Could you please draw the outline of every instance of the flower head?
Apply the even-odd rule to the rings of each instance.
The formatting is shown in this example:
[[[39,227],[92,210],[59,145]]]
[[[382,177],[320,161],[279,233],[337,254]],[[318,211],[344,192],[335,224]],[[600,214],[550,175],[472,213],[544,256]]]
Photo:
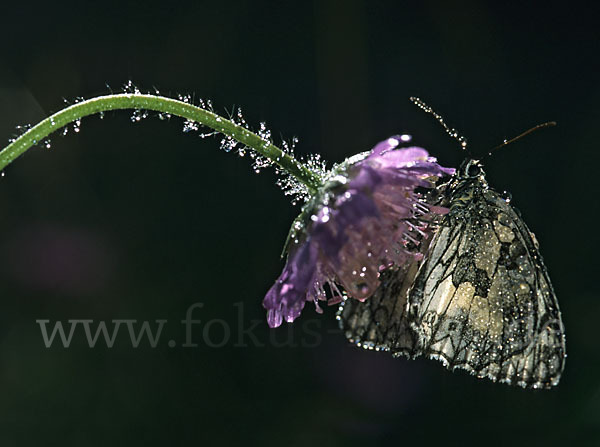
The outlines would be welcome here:
[[[415,189],[419,187],[432,187],[431,178],[454,173],[453,169],[441,167],[424,149],[417,147],[397,148],[406,136],[390,138],[377,144],[370,152],[359,154],[332,169],[322,187],[305,205],[301,214],[293,224],[287,243],[287,262],[280,276],[265,296],[263,306],[268,310],[267,319],[270,327],[278,327],[284,320],[291,322],[300,315],[306,301],[314,301],[319,312],[318,300],[326,300],[326,284],[338,301],[342,294],[338,286],[342,286],[348,296],[362,301],[368,299],[379,286],[379,272],[393,265],[400,265],[418,255],[418,250],[410,250],[432,231],[424,216],[432,212],[443,213],[443,209],[428,207]]]

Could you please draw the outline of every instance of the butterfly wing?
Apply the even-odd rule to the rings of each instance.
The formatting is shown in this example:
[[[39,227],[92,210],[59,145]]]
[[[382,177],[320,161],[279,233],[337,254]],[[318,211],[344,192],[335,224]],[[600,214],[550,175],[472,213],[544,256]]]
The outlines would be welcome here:
[[[410,329],[406,316],[408,290],[413,281],[418,268],[418,261],[411,261],[398,268],[390,268],[381,273],[380,279],[381,284],[372,296],[364,302],[352,299],[346,299],[342,302],[338,311],[337,318],[345,335],[350,342],[366,349],[389,351],[395,355],[413,356],[416,341],[414,332]]]
[[[534,236],[513,208],[494,191],[475,182],[468,188],[450,195],[449,203],[451,211],[432,240],[427,257],[420,269],[409,292],[407,318],[416,338],[415,352],[440,360],[449,368],[462,368],[478,376],[526,387],[540,388],[556,385],[564,368],[565,352],[564,330],[556,298]]]

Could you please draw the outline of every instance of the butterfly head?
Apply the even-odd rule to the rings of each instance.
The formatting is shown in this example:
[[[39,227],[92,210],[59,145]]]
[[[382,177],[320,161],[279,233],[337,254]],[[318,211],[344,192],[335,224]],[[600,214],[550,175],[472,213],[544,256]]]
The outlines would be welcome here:
[[[457,173],[460,178],[465,179],[477,179],[485,176],[483,169],[483,165],[480,160],[470,159],[465,159],[461,165]]]
[[[478,191],[484,191],[488,189],[488,185],[486,180],[482,162],[476,159],[466,158],[457,171],[451,183],[451,188],[447,191],[457,197],[471,198]]]

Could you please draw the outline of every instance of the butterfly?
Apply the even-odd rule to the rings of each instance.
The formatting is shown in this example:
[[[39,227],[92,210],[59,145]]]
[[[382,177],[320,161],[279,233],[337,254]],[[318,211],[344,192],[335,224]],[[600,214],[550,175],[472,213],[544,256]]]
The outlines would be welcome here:
[[[347,299],[341,303],[337,316],[341,327],[349,341],[364,348],[391,352],[395,356],[417,357],[424,356],[441,361],[448,369],[463,369],[478,377],[529,388],[549,388],[558,384],[566,359],[565,333],[557,300],[536,239],[508,198],[489,187],[480,161],[468,157],[449,181],[437,186],[426,202],[447,207],[450,211],[439,220],[433,238],[423,241],[419,248],[423,258],[382,272],[380,277],[381,285],[366,302]]]

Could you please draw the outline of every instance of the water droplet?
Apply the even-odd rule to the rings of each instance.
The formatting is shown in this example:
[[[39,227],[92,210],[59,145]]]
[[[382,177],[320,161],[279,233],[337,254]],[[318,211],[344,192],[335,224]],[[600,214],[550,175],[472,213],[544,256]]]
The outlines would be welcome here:
[[[358,290],[362,295],[366,295],[368,294],[370,290],[367,284],[365,283],[358,283],[360,284],[356,284],[356,286]]]
[[[186,119],[184,122],[183,128],[183,132],[186,133],[199,130],[199,123],[196,122],[191,120]]]
[[[139,122],[143,119],[147,118],[148,116],[148,111],[145,110],[135,109],[130,118],[131,122]]]
[[[221,141],[220,144],[220,148],[225,151],[229,152],[235,148],[238,144],[236,140],[229,136],[225,136]]]
[[[130,79],[124,86],[123,89],[124,92],[130,94],[140,94],[141,92],[133,83]]]
[[[200,138],[202,138],[202,139],[217,135],[219,133],[215,131],[213,132],[203,133],[199,134]]]
[[[267,128],[265,123],[261,121],[259,131],[257,132],[259,136],[263,141],[263,146],[265,147],[271,144],[271,131]]]
[[[16,128],[19,133],[22,134],[26,133],[27,131],[31,129],[32,125],[28,124],[24,124],[26,125],[17,125]]]

